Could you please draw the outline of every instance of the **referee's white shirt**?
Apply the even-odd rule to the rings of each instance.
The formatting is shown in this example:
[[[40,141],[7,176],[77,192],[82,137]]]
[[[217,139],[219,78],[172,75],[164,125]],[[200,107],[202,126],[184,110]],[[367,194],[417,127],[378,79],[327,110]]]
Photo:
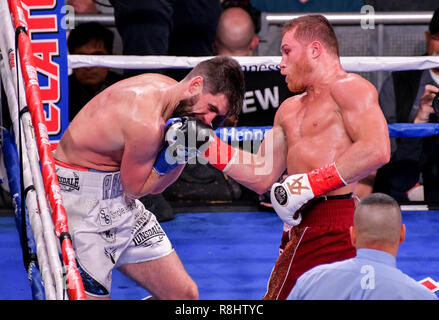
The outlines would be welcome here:
[[[342,261],[318,266],[306,272],[297,280],[296,284],[287,299],[292,300],[426,300],[439,299],[434,293],[405,274],[396,268],[396,261],[395,257],[388,253],[382,251],[369,249],[358,249],[356,257]]]

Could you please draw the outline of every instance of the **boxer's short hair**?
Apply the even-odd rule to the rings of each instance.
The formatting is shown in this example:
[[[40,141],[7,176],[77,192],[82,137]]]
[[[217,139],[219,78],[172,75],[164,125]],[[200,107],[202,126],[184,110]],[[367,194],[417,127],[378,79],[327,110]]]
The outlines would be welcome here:
[[[192,71],[185,77],[188,79],[198,76],[202,76],[204,80],[204,91],[215,95],[221,93],[225,95],[228,100],[228,115],[231,116],[233,115],[238,116],[241,111],[244,99],[245,89],[245,82],[243,73],[240,64],[233,58],[226,56],[219,56],[214,58],[202,61],[192,69]]]
[[[303,16],[293,19],[289,21],[284,24],[283,29],[282,35],[294,29],[295,33],[294,35],[297,40],[308,44],[309,43],[316,40],[323,44],[330,52],[339,56],[339,48],[338,41],[333,28],[329,21],[322,15],[318,14],[313,15],[309,15]]]

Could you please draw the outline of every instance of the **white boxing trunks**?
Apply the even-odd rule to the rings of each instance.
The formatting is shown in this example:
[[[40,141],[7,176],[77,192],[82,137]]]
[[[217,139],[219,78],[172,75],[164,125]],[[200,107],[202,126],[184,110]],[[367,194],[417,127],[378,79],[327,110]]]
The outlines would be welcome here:
[[[127,198],[122,189],[119,172],[104,172],[68,165],[56,160],[56,170],[62,193],[64,206],[67,213],[69,230],[76,253],[78,268],[82,277],[86,294],[103,297],[110,295],[111,287],[112,270],[122,265],[154,260],[170,254],[174,249],[168,238],[158,222],[154,214],[147,210],[140,201]]]

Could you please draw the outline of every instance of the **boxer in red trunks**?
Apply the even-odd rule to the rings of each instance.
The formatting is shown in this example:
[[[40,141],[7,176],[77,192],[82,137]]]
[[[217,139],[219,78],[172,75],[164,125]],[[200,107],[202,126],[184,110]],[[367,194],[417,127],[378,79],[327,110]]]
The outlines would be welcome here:
[[[355,256],[355,250],[350,241],[348,228],[352,225],[355,204],[352,197],[357,182],[389,161],[390,153],[390,144],[387,124],[379,106],[377,91],[371,83],[358,75],[345,72],[341,66],[337,39],[330,23],[322,15],[308,15],[289,21],[284,26],[281,47],[282,58],[280,67],[290,90],[299,94],[284,101],[277,111],[272,129],[267,133],[257,154],[249,154],[241,150],[235,149],[215,138],[208,148],[205,156],[209,162],[245,186],[259,193],[263,193],[271,189],[272,204],[280,218],[284,221],[284,231],[279,257],[272,272],[264,299],[285,299],[301,274],[316,265],[345,259]],[[282,183],[276,183],[286,168],[288,175]]]
[[[328,199],[321,198],[306,209],[301,212],[303,219],[299,225],[292,227],[285,224],[280,247],[280,254],[270,277],[268,290],[264,298],[267,300],[284,300],[289,294],[300,275],[312,268],[318,265],[347,259],[356,256],[355,248],[352,246],[350,236],[347,230],[353,225],[353,212],[355,208],[355,203],[351,194],[337,196],[328,196]]]

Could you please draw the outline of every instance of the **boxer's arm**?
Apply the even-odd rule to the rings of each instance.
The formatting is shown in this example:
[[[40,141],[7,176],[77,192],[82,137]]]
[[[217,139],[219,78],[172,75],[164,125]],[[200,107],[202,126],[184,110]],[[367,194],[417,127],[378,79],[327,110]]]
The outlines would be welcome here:
[[[187,124],[176,130],[181,131],[179,136],[188,136],[196,139],[195,148],[197,157],[203,159],[216,168],[222,171],[243,185],[259,193],[267,191],[275,181],[277,181],[285,169],[286,165],[287,144],[283,130],[276,120],[272,129],[266,134],[257,154],[254,154],[234,147],[223,141],[216,135],[211,127],[194,118],[190,118]],[[159,153],[159,161],[155,163],[153,167],[156,172],[162,174],[167,174],[174,169],[173,165],[165,161],[164,150]],[[180,148],[175,147],[180,144],[168,144],[175,150],[185,150],[184,145]],[[191,148],[187,148],[186,152],[190,157],[194,156]],[[180,139],[183,143],[187,139]],[[168,153],[168,158],[172,157]]]
[[[127,195],[132,198],[138,198],[147,194],[154,193],[160,193],[177,179],[185,165],[181,165],[168,174],[164,175],[160,175],[153,170],[153,165],[156,159],[157,153],[161,146],[163,139],[163,128],[152,129],[146,127],[141,130],[129,130],[125,136],[125,146],[121,163],[121,178],[124,190]],[[142,134],[138,133],[143,130]]]
[[[335,160],[339,173],[348,184],[356,182],[365,177],[388,162],[390,157],[390,144],[388,126],[385,118],[378,103],[378,95],[374,86],[366,80],[358,77],[351,79],[337,82],[331,89],[332,96],[340,108],[341,114],[346,130],[353,142],[351,146],[339,157]]]
[[[171,172],[167,174],[165,175],[167,176],[160,175],[154,170],[151,172],[149,177],[146,183],[153,186],[148,193],[153,194],[157,194],[162,193],[165,189],[176,181],[185,167],[185,165],[179,165],[178,167]]]
[[[209,163],[215,167],[223,171],[229,176],[244,186],[260,194],[266,192],[272,185],[276,181],[277,181],[286,168],[287,144],[284,132],[281,126],[278,118],[276,115],[272,129],[267,132],[256,154],[237,148],[233,148],[226,143],[217,138],[211,143],[205,155]]]

